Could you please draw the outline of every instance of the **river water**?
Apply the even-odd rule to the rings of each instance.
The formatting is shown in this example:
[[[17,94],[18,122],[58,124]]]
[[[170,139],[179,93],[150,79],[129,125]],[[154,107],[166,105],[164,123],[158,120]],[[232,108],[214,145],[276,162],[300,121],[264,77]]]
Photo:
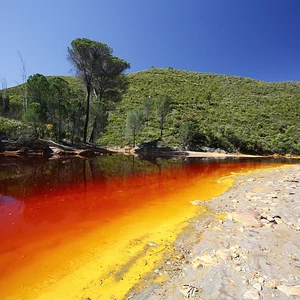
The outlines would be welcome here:
[[[0,287],[1,299],[122,299],[129,289],[155,268],[164,252],[172,250],[171,245],[180,231],[189,224],[189,220],[200,213],[209,214],[204,206],[192,206],[189,201],[196,200],[206,201],[224,192],[232,185],[232,175],[266,168],[275,167],[283,163],[269,160],[213,159],[168,159],[148,158],[143,160],[133,156],[115,155],[86,160],[76,158],[55,160],[8,158],[0,158]]]

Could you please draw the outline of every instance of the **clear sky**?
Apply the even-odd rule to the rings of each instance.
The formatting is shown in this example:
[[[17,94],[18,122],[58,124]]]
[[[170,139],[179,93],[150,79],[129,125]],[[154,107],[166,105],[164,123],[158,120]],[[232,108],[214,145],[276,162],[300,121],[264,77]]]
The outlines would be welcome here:
[[[84,37],[107,44],[114,49],[114,54],[128,61],[131,65],[129,72],[135,72],[154,67],[172,67],[176,69],[234,75],[269,81],[300,81],[300,0],[25,0],[0,0],[1,13],[0,18],[1,37],[0,48],[0,76],[5,77],[9,87],[22,82],[20,61],[17,50],[20,52],[25,62],[28,75],[39,73],[46,75],[71,75],[69,63],[66,58],[68,47],[73,39]]]

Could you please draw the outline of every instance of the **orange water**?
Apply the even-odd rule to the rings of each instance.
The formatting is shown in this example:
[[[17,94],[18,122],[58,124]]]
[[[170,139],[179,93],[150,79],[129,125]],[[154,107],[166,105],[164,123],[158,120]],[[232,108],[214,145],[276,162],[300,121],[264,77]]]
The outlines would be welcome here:
[[[107,175],[116,166],[112,165],[95,169],[91,161],[75,161],[74,166],[66,169],[60,162],[50,163],[33,168],[25,176],[21,171],[12,169],[12,179],[1,181],[0,216],[0,289],[1,299],[84,299],[88,296],[92,299],[122,299],[128,290],[142,278],[146,273],[151,271],[163,253],[175,239],[177,234],[188,224],[188,220],[200,212],[205,212],[204,208],[195,207],[190,204],[191,200],[207,200],[224,192],[231,184],[231,180],[219,180],[234,173],[269,167],[276,165],[257,162],[220,162],[160,164],[148,165],[138,161],[138,167],[127,158],[126,162],[118,160],[117,172]],[[155,242],[159,247],[149,247],[147,242]]]

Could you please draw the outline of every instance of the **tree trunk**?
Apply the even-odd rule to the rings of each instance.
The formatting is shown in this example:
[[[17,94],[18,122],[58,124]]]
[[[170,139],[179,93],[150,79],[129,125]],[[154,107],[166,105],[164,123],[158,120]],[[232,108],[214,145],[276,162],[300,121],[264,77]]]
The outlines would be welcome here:
[[[74,121],[72,128],[71,138],[72,146],[74,143],[75,129],[75,123]]]
[[[24,82],[22,88],[23,105],[23,112],[25,116],[27,109],[27,103],[26,88],[26,82]]]
[[[34,128],[37,140],[39,137],[39,136],[37,128],[37,124],[34,124]]]
[[[134,129],[133,136],[133,147],[135,147],[136,133]]]
[[[90,107],[90,100],[91,88],[89,87],[87,87],[87,101],[86,112],[86,116],[84,130],[84,140],[85,144],[87,140],[87,135],[89,119]]]
[[[93,144],[95,143],[96,135],[97,118],[97,114],[96,112],[96,116],[93,123],[92,130],[90,137],[89,142]],[[104,92],[101,88],[99,95],[99,97],[98,101],[101,102],[103,97]]]
[[[89,142],[93,144],[95,143],[96,129],[96,117],[93,123],[92,130],[90,137]]]

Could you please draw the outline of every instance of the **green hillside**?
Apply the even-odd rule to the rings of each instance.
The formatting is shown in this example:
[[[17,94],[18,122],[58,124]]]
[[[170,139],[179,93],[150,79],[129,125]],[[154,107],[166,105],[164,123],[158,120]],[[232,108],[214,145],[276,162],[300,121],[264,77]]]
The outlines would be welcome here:
[[[268,83],[247,78],[162,69],[153,69],[128,75],[130,84],[128,92],[124,96],[123,101],[117,105],[116,110],[111,113],[107,134],[99,140],[109,144],[119,144],[123,142],[126,112],[134,107],[142,107],[144,98],[149,96],[154,98],[160,94],[165,94],[170,96],[172,100],[172,110],[168,117],[163,141],[167,145],[180,145],[180,139],[178,135],[178,129],[183,121],[194,120],[199,126],[199,133],[200,139],[206,146],[228,148],[236,148],[240,147],[242,151],[250,152],[258,150],[284,153],[300,151],[300,86],[299,82]],[[159,136],[158,124],[153,113],[150,123],[144,129],[140,137],[140,141],[155,139]]]
[[[171,146],[182,146],[182,140],[178,132],[181,124],[187,121],[193,121],[197,126],[197,133],[191,144],[192,146],[221,148],[230,151],[240,151],[246,153],[289,153],[300,154],[300,82],[290,82],[270,83],[239,77],[173,70],[172,68],[166,69],[152,69],[126,75],[129,82],[129,87],[122,100],[111,107],[109,115],[109,122],[106,132],[98,139],[98,143],[104,145],[117,145],[121,146],[131,143],[125,140],[125,134],[126,114],[134,108],[143,108],[143,102],[146,97],[154,98],[161,94],[170,96],[172,101],[172,109],[168,116],[161,144]],[[158,139],[160,130],[153,110],[149,121],[136,141],[141,142]],[[19,86],[8,90],[12,100],[21,103],[21,90]],[[73,86],[80,86],[78,79],[74,77],[63,77]]]

